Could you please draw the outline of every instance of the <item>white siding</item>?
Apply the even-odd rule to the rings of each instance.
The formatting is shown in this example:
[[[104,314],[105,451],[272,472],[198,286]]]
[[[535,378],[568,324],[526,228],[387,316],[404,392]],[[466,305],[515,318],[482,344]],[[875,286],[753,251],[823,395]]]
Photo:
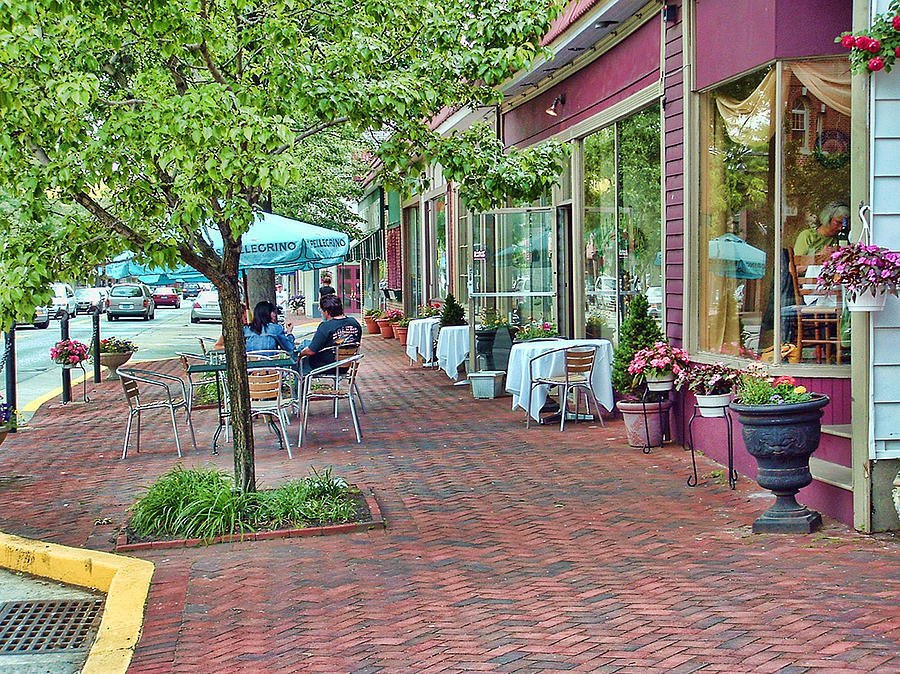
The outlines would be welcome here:
[[[890,73],[877,73],[871,76],[871,150],[870,203],[872,211],[872,234],[874,243],[900,251],[900,68]],[[873,458],[900,458],[900,300],[889,295],[886,309],[882,312],[872,314],[872,402]],[[876,13],[886,12],[889,0],[878,0],[873,8]]]

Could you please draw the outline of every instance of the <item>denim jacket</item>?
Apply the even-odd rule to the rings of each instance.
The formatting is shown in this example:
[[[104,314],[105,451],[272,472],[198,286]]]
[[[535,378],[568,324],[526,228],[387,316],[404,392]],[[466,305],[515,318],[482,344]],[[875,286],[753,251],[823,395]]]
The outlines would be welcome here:
[[[294,335],[285,333],[281,325],[276,323],[268,323],[261,334],[257,334],[248,326],[244,326],[244,330],[245,344],[247,352],[256,351],[276,350],[280,349],[289,353],[293,353],[295,344],[295,339]]]

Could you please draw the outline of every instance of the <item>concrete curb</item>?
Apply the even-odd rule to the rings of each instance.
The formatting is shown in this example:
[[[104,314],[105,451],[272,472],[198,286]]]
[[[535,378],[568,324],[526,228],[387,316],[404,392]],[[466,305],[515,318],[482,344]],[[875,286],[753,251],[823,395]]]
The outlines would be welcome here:
[[[286,529],[221,536],[208,539],[195,538],[133,543],[127,543],[127,536],[124,531],[119,535],[116,545],[116,552],[129,552],[194,547],[224,543],[234,543],[341,534],[362,532],[374,529],[384,529],[386,525],[373,490],[369,489],[362,492],[372,517],[370,521],[297,529]]]
[[[31,540],[0,532],[0,566],[34,575],[105,592],[107,596],[102,621],[82,672],[84,674],[114,674],[127,671],[135,648],[140,638],[146,601],[154,568],[151,562],[98,551],[88,550]]]

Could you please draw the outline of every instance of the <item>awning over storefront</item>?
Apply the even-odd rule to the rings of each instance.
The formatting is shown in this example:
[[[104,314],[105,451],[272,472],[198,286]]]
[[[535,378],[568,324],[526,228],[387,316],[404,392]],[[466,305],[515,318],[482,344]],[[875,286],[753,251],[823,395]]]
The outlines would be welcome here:
[[[384,258],[384,235],[383,230],[378,229],[361,239],[351,243],[349,251],[345,259],[346,262],[359,262],[363,260],[379,260]]]

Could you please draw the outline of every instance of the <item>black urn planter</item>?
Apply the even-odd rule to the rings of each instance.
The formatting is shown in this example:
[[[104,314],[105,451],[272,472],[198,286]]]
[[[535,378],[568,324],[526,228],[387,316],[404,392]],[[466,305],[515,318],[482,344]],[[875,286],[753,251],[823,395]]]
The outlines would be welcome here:
[[[760,486],[773,492],[777,498],[775,504],[753,522],[753,533],[811,533],[822,525],[821,514],[797,503],[795,496],[798,491],[812,482],[808,459],[819,446],[822,410],[829,402],[829,397],[817,394],[813,399],[805,402],[776,405],[748,405],[732,402],[729,407],[737,414],[742,427],[742,436],[749,453],[756,459],[758,466],[757,482]]]
[[[484,357],[485,370],[495,370],[494,363],[493,350],[496,337],[496,330],[479,329],[475,331],[475,346],[477,355]]]

